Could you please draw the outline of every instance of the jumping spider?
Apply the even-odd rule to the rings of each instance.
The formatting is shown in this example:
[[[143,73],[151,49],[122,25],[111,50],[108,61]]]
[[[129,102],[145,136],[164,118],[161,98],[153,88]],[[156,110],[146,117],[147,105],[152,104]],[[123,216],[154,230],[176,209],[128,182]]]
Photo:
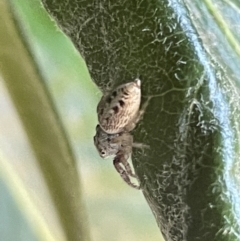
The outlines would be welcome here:
[[[102,97],[97,107],[97,111],[99,124],[96,127],[96,134],[94,137],[94,143],[101,157],[104,158],[115,154],[115,157],[113,163],[117,171],[125,182],[129,185],[139,190],[141,185],[137,185],[131,182],[130,177],[137,178],[137,177],[132,171],[131,167],[128,162],[128,160],[132,152],[132,147],[145,147],[144,145],[137,143],[133,143],[133,138],[130,132],[134,129],[144,112],[144,108],[139,111],[141,99],[141,81],[137,78],[135,81],[121,85],[116,88]]]

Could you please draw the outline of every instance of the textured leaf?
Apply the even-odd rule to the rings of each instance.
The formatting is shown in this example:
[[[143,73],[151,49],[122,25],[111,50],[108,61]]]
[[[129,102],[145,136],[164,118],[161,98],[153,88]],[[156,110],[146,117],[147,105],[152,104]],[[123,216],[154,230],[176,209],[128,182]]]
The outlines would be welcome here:
[[[214,57],[209,55],[204,49],[200,38],[191,21],[189,13],[182,1],[173,0],[169,1],[144,0],[122,1],[103,0],[99,1],[90,0],[84,1],[44,0],[44,5],[59,26],[70,38],[85,60],[92,78],[104,93],[108,86],[113,86],[130,81],[137,77],[141,78],[143,85],[143,102],[148,96],[153,96],[142,121],[134,132],[135,141],[150,145],[150,150],[134,151],[133,156],[133,164],[143,186],[143,193],[151,208],[166,240],[170,241],[177,240],[207,240],[238,240],[240,235],[239,220],[239,197],[238,193],[239,185],[236,178],[239,173],[239,96],[233,82],[216,62]]]

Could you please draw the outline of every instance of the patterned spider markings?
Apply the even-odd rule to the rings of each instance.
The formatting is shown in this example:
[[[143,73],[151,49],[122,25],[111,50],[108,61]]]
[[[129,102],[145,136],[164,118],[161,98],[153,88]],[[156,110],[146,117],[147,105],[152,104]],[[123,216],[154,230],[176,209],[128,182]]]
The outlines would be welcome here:
[[[129,131],[135,128],[134,123],[138,115],[141,99],[141,82],[138,78],[135,81],[121,85],[108,94],[102,97],[97,107],[97,111],[99,124],[101,126],[102,130],[109,134],[114,134],[119,133],[125,131]]]
[[[141,99],[141,81],[137,78],[135,81],[121,85],[111,91],[102,97],[97,107],[98,119],[99,123],[96,128],[96,134],[94,137],[94,143],[101,157],[103,158],[114,155],[113,163],[117,171],[125,182],[132,187],[140,190],[140,185],[132,184],[130,177],[137,178],[128,162],[128,160],[132,152],[132,147],[142,147],[145,145],[133,143],[133,138],[129,131],[134,129],[137,123],[144,112],[143,109],[139,111]]]

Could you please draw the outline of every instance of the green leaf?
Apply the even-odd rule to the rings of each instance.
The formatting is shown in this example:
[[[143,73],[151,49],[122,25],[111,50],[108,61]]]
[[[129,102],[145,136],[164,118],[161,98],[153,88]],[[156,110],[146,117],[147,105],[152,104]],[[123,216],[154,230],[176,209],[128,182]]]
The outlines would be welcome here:
[[[115,86],[121,83],[128,82],[137,77],[142,80],[143,102],[148,96],[153,96],[142,121],[134,132],[135,141],[150,145],[150,150],[134,151],[133,156],[133,164],[142,184],[144,195],[166,240],[170,241],[177,240],[201,241],[218,240],[239,240],[240,234],[239,180],[236,178],[239,174],[239,95],[233,79],[229,76],[217,62],[217,57],[207,52],[199,35],[190,17],[191,9],[187,10],[183,2],[175,0],[167,1],[146,0],[120,1],[103,0],[99,1],[90,0],[86,1],[43,0],[44,5],[59,26],[70,38],[85,60],[92,78],[104,93],[108,85]]]

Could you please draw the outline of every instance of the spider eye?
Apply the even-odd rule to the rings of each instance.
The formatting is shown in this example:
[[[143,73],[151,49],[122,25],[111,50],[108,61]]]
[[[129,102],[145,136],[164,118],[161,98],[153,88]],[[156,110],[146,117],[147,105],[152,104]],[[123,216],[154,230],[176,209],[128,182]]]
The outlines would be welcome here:
[[[99,152],[102,158],[103,157],[106,155],[106,151],[102,149],[100,149]]]

